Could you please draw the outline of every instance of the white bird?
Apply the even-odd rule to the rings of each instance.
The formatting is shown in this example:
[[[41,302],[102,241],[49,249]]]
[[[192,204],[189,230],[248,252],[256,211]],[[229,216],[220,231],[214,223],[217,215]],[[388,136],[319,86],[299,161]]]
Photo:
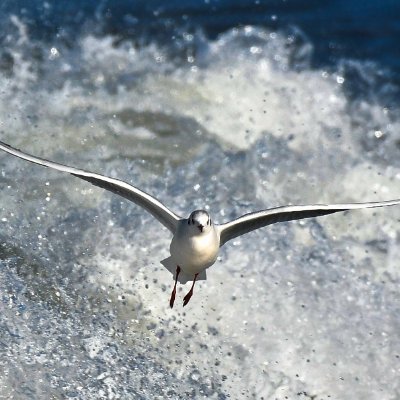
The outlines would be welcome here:
[[[324,204],[284,206],[246,214],[232,221],[222,224],[215,224],[206,210],[196,210],[191,213],[188,218],[183,218],[174,213],[154,197],[123,181],[67,166],[27,154],[0,141],[0,149],[25,160],[71,174],[86,181],[124,197],[142,207],[146,210],[161,223],[170,230],[173,235],[170,247],[170,257],[160,262],[176,277],[170,299],[170,307],[172,308],[175,300],[177,281],[184,282],[189,280],[193,281],[191,288],[184,298],[183,307],[187,304],[192,296],[196,280],[206,279],[206,269],[213,265],[217,258],[220,247],[230,240],[254,230],[274,223],[321,216],[341,211],[388,206],[400,205],[400,199],[378,202],[371,202],[340,204]]]

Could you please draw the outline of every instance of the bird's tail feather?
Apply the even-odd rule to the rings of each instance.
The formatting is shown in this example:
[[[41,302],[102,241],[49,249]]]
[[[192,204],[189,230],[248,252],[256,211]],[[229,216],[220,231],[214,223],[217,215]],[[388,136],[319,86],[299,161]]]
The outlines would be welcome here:
[[[175,279],[176,269],[177,268],[176,263],[173,262],[172,257],[169,257],[161,261],[161,264],[173,275],[173,279]],[[181,284],[185,284],[189,281],[193,281],[194,277],[194,275],[189,274],[185,273],[181,268],[180,274],[179,272],[178,280]],[[196,280],[197,281],[202,280],[206,280],[206,272],[205,270],[200,273],[199,274]]]

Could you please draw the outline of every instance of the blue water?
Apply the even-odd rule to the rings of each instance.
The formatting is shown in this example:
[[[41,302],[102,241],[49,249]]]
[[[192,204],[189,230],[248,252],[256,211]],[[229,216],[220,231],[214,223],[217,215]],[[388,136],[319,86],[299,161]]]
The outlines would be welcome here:
[[[291,26],[295,26],[303,31],[315,46],[313,61],[316,66],[332,64],[343,58],[352,58],[377,62],[383,67],[388,67],[398,75],[400,71],[400,3],[396,0],[366,0],[361,2],[356,0],[250,0],[165,1],[91,0],[51,1],[29,0],[19,1],[3,0],[0,5],[1,19],[5,20],[12,14],[21,17],[38,37],[49,40],[55,37],[69,39],[82,29],[92,29],[103,32],[112,32],[123,38],[141,35],[150,40],[154,38],[168,42],[173,41],[173,35],[183,30],[201,29],[212,37],[233,27],[243,25],[254,25],[277,29],[286,29]],[[2,36],[7,33],[3,29]]]

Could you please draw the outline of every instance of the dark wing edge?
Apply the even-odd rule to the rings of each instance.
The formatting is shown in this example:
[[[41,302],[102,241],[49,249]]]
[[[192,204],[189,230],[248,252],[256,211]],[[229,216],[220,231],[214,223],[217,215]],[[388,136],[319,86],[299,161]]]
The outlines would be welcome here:
[[[400,199],[378,202],[353,203],[343,204],[326,204],[287,206],[279,207],[246,214],[234,220],[224,224],[217,225],[220,235],[220,246],[222,246],[228,241],[249,232],[275,223],[322,216],[342,211],[370,208],[398,205],[400,204]]]
[[[71,167],[25,153],[5,143],[0,141],[0,149],[15,156],[30,162],[57,170],[62,172],[66,172],[86,181],[94,185],[112,192],[121,196],[129,200],[142,207],[152,215],[173,233],[175,233],[178,223],[181,218],[170,210],[154,197],[127,183],[120,180],[108,177]]]

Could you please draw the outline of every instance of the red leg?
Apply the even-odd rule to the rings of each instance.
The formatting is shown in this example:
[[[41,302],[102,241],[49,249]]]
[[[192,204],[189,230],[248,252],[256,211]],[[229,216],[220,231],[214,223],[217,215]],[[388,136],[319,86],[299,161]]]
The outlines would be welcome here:
[[[176,274],[174,287],[172,293],[171,292],[170,303],[170,307],[173,308],[174,303],[176,294],[176,290],[177,282],[180,271],[180,267],[178,265],[176,269]]]
[[[198,274],[197,272],[194,277],[193,283],[190,290],[184,298],[183,305],[184,306],[186,306],[193,294],[193,290]]]

